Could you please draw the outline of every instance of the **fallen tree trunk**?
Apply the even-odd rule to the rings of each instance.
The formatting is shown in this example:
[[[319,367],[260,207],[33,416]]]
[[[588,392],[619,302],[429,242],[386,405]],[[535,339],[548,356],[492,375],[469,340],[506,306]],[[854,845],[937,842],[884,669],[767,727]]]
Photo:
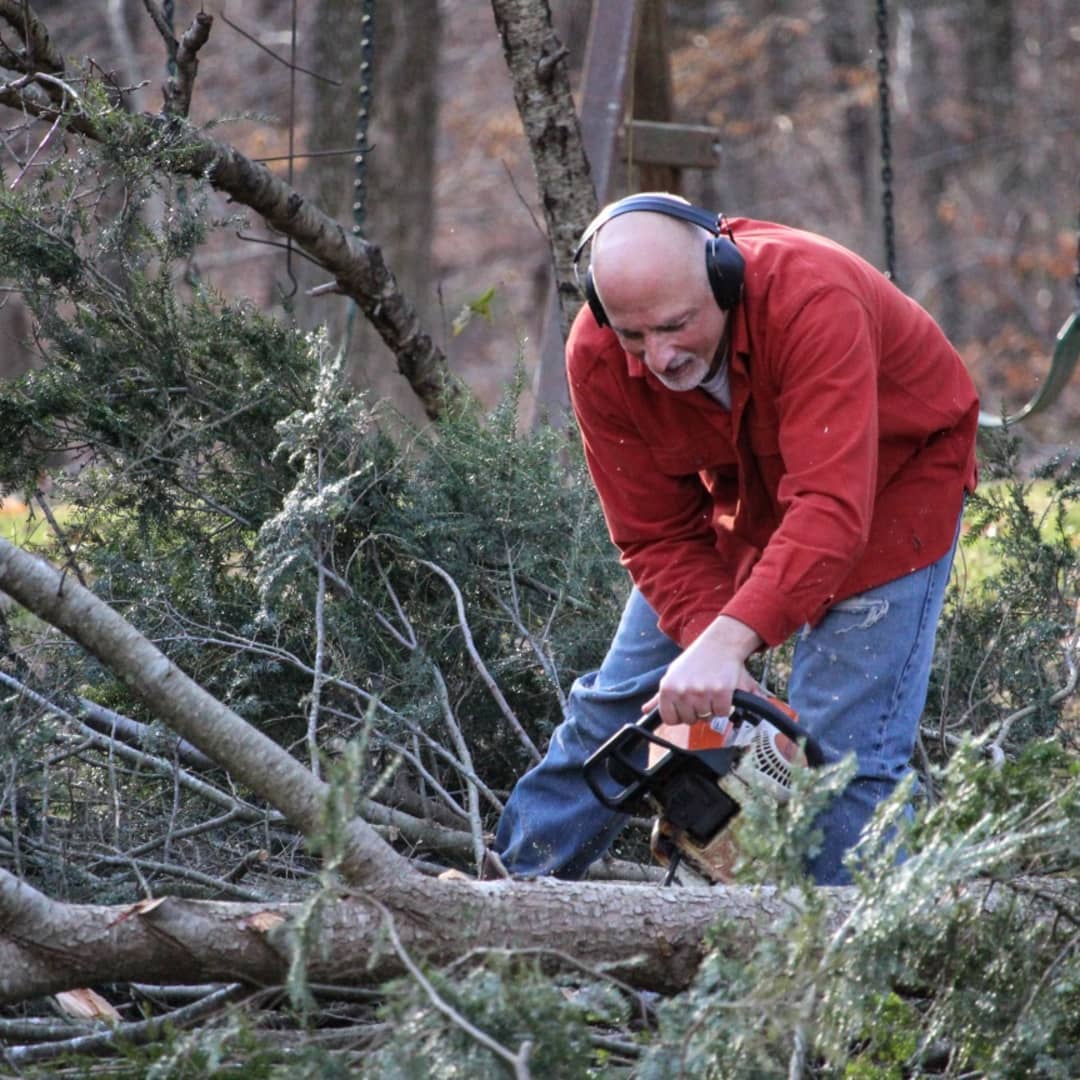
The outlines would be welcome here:
[[[390,918],[407,953],[440,964],[480,949],[546,949],[572,955],[577,962],[604,968],[636,986],[666,992],[686,987],[701,960],[704,933],[718,918],[731,929],[732,948],[745,947],[791,910],[791,903],[771,889],[729,888],[665,889],[655,886],[555,882],[473,882],[422,878],[409,880],[379,903],[362,891],[343,891],[331,897],[318,914],[318,939],[306,956],[306,973],[310,981],[350,986],[378,984],[406,971],[401,957],[386,944],[385,923]],[[257,985],[283,985],[290,967],[290,943],[284,927],[301,912],[298,904],[265,905],[166,898],[123,906],[73,905],[54,901],[0,870],[0,1005],[76,987],[116,982],[173,982],[242,981]]]
[[[392,918],[404,947],[437,963],[479,948],[558,948],[587,963],[616,967],[637,985],[667,989],[685,985],[700,960],[704,931],[720,916],[733,926],[733,939],[749,940],[748,928],[771,924],[788,905],[770,891],[702,889],[663,890],[654,886],[508,882],[476,883],[426,878],[382,840],[367,822],[355,819],[349,826],[340,867],[346,890],[320,913],[319,945],[307,959],[312,980],[375,983],[403,970],[401,958],[385,948],[383,918]],[[295,905],[266,906],[165,899],[123,907],[59,904],[4,872],[0,878],[0,1000],[10,1001],[76,986],[112,981],[245,979],[255,983],[282,983],[289,966],[288,944],[271,932],[298,912]],[[279,810],[308,837],[319,835],[329,791],[307,768],[198,686],[134,628],[95,595],[42,560],[0,540],[0,589],[86,648],[124,680],[167,725]]]
[[[715,926],[728,954],[745,956],[762,936],[781,932],[800,900],[767,887],[662,888],[654,885],[506,881],[478,882],[427,877],[383,840],[366,820],[354,819],[345,826],[331,886],[305,903],[235,903],[162,897],[122,906],[67,904],[52,900],[8,872],[0,870],[0,1004],[81,986],[124,981],[198,982],[239,980],[261,986],[285,983],[302,924],[311,930],[303,958],[310,981],[371,986],[404,972],[409,955],[438,964],[484,949],[547,950],[613,973],[637,987],[669,992],[687,987],[703,955],[706,931]],[[273,806],[311,840],[322,836],[331,790],[298,761],[197,685],[125,620],[91,592],[44,561],[0,539],[0,589],[76,641],[122,678],[166,724]],[[1021,883],[1002,888],[977,880],[961,886],[947,873],[948,893],[927,902],[947,904],[1017,902]],[[822,890],[830,920],[837,926],[866,909],[854,888]],[[1033,919],[1061,914],[1053,879],[1029,891]]]
[[[753,938],[746,930],[772,923],[789,905],[766,889],[663,889],[653,886],[542,882],[477,883],[427,878],[362,820],[354,819],[346,830],[339,866],[343,889],[320,913],[319,945],[308,958],[310,977],[319,981],[376,982],[403,971],[401,958],[385,948],[383,920],[390,917],[405,948],[438,963],[478,948],[558,948],[587,963],[618,967],[634,984],[666,990],[685,985],[700,960],[704,932],[719,916],[732,926],[735,941]],[[298,912],[297,905],[270,906],[161,899],[122,907],[59,904],[0,870],[0,1000],[10,1001],[67,988],[112,981],[245,979],[255,983],[281,983],[289,967],[288,945],[271,932]],[[0,590],[83,646],[127,683],[170,728],[275,807],[309,839],[321,835],[330,790],[296,759],[196,684],[139,632],[91,592],[44,561],[0,539]]]

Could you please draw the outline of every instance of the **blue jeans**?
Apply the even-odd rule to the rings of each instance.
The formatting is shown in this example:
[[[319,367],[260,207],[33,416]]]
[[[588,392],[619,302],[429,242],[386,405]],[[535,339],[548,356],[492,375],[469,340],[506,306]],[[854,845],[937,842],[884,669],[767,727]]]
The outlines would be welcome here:
[[[936,633],[956,546],[932,565],[834,605],[816,627],[802,629],[795,643],[788,697],[803,726],[820,741],[829,761],[855,751],[857,774],[821,815],[824,844],[807,869],[818,884],[842,884],[851,880],[842,858],[854,846],[877,805],[907,772],[926,696]],[[576,880],[606,851],[627,820],[599,804],[582,777],[582,764],[592,751],[625,724],[635,722],[680,648],[658,628],[656,613],[635,588],[630,595],[611,646],[599,670],[581,676],[571,688],[565,721],[556,729],[543,760],[522,777],[511,794],[497,828],[494,848],[511,874],[523,877],[550,875]]]

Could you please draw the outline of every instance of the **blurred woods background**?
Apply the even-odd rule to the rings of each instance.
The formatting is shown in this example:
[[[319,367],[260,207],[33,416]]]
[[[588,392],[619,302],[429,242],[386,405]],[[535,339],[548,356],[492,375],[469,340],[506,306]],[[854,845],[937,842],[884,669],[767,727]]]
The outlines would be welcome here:
[[[355,163],[363,4],[343,0],[246,0],[224,7],[202,56],[191,120],[220,122],[217,134],[270,165],[341,221],[352,224],[355,182],[366,183],[365,233],[375,240],[456,371],[488,405],[496,401],[520,354],[535,373],[550,272],[533,172],[489,4],[440,0],[374,3],[374,84],[363,172]],[[1076,102],[1080,97],[1080,10],[1072,0],[952,0],[888,5],[897,281],[936,316],[965,356],[991,413],[1026,402],[1046,372],[1054,335],[1074,306],[1080,197]],[[775,219],[825,233],[883,267],[881,124],[878,109],[878,26],[874,5],[831,0],[811,4],[669,0],[664,29],[670,42],[672,119],[719,130],[719,159],[713,170],[685,170],[677,183],[688,198],[731,214]],[[346,300],[304,294],[325,279],[301,257],[257,241],[271,239],[256,218],[241,233],[225,231],[186,270],[208,284],[274,311],[287,302],[305,326],[326,322],[340,341],[350,318]],[[165,70],[159,37],[138,0],[75,6],[53,1],[37,5],[63,48],[131,81],[151,80],[131,98],[134,108],[153,108]],[[422,413],[387,351],[360,319],[352,321],[350,364],[354,380],[417,419]],[[1029,421],[1023,434],[1037,448],[1069,444],[1080,416],[1080,385],[1072,384],[1054,410]],[[552,6],[557,33],[570,49],[574,84],[581,84],[590,4],[558,0]],[[30,361],[19,345],[28,327],[15,302],[4,313],[0,370],[12,373]],[[631,146],[624,143],[620,167],[600,201],[640,189]],[[191,5],[175,4],[178,27],[186,25]]]

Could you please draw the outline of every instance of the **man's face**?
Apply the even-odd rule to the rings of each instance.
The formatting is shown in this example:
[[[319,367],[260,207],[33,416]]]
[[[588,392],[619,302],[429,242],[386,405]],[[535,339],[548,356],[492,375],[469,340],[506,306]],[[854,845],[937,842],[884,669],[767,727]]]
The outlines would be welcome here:
[[[603,228],[594,247],[593,268],[595,285],[609,321],[623,349],[640,360],[669,389],[682,393],[696,388],[711,371],[723,338],[727,316],[717,305],[709,284],[705,267],[704,232],[655,214],[641,213],[618,218]]]
[[[698,387],[711,370],[723,337],[726,319],[710,292],[703,298],[671,297],[669,302],[660,303],[653,301],[624,310],[605,306],[613,329],[625,351],[640,359],[665,387],[676,392],[685,392]]]

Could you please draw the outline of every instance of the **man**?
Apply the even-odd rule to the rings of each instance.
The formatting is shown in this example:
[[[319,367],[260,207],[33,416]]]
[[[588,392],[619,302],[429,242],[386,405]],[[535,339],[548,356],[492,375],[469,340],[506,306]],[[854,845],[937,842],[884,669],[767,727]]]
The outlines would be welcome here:
[[[734,689],[756,689],[745,662],[756,651],[796,637],[788,701],[832,760],[856,752],[857,776],[822,815],[823,845],[808,869],[822,885],[850,880],[842,857],[857,843],[862,827],[907,770],[927,689],[934,643],[966,492],[974,489],[978,397],[959,357],[930,316],[858,256],[819,236],[763,221],[719,219],[672,196],[642,195],[611,204],[587,228],[577,254],[592,239],[587,299],[571,330],[566,357],[572,402],[609,530],[635,586],[601,669],[578,679],[544,760],[519,781],[500,821],[494,848],[513,875],[579,877],[606,849],[625,821],[601,807],[583,782],[580,764],[610,734],[655,706],[666,723],[689,723],[728,713]]]

